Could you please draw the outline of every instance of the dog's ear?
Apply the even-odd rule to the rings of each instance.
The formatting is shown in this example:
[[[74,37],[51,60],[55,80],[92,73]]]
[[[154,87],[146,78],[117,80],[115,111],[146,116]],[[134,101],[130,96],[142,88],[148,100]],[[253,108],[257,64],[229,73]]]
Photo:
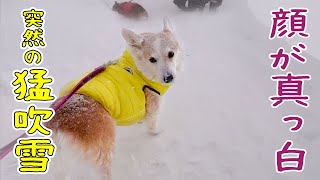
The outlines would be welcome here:
[[[141,46],[142,43],[144,39],[139,35],[132,31],[124,28],[123,30],[122,28],[122,35],[123,37],[129,45],[134,46],[139,46],[137,47]]]
[[[163,31],[166,32],[166,31],[169,32],[167,31],[172,32],[174,31],[173,28],[173,27],[168,17],[164,17],[163,22]]]

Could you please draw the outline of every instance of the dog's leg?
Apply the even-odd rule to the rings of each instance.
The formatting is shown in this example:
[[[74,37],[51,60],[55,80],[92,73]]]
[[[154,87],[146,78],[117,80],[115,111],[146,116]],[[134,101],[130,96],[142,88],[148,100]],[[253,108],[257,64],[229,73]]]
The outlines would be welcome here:
[[[153,91],[147,88],[143,91],[145,92],[146,100],[146,113],[145,120],[149,133],[156,135],[160,133],[159,129],[158,128],[158,121],[159,117],[160,103],[161,99],[160,95],[159,95]]]

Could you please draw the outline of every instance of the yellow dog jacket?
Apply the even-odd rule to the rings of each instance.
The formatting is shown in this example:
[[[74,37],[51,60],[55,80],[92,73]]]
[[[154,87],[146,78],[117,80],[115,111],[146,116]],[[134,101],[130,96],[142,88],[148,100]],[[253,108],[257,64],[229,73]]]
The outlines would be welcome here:
[[[125,51],[123,55],[113,64],[107,65],[106,69],[101,73],[97,75],[81,87],[76,93],[85,95],[99,102],[110,114],[116,121],[117,125],[131,125],[141,120],[146,115],[146,101],[143,89],[147,87],[161,95],[162,95],[166,92],[170,85],[170,84],[167,85],[152,81],[144,76],[137,68],[132,57],[128,51]],[[61,89],[60,96],[62,97],[68,94],[72,89],[81,79],[69,83]]]

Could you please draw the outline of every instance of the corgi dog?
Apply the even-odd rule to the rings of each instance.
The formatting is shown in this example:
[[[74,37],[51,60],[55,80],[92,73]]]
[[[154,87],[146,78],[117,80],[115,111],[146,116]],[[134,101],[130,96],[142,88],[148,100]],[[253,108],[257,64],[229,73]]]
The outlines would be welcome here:
[[[83,179],[88,179],[92,180],[96,179],[111,180],[111,167],[112,157],[115,145],[115,127],[118,125],[131,125],[144,120],[148,130],[152,134],[158,134],[159,109],[161,97],[175,81],[178,67],[180,67],[182,58],[180,45],[173,31],[172,25],[165,17],[163,30],[158,33],[145,33],[139,34],[127,29],[122,29],[122,35],[127,45],[126,49],[121,57],[108,65],[104,71],[93,78],[76,92],[63,106],[55,112],[55,116],[48,122],[43,125],[52,130],[52,139],[56,146],[56,153],[49,170],[54,174],[55,179],[63,180],[66,179],[76,180]],[[80,80],[76,80],[63,87],[60,93],[60,97],[53,105],[57,104],[61,99]]]

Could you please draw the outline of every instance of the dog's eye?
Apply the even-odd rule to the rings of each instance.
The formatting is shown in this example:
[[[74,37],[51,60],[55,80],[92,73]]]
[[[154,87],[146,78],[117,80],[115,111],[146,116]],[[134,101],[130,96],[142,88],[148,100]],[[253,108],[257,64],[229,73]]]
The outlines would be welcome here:
[[[174,52],[173,51],[169,51],[168,54],[169,59],[170,58],[174,57]]]
[[[152,57],[148,60],[152,63],[156,63],[158,61],[153,57]]]

